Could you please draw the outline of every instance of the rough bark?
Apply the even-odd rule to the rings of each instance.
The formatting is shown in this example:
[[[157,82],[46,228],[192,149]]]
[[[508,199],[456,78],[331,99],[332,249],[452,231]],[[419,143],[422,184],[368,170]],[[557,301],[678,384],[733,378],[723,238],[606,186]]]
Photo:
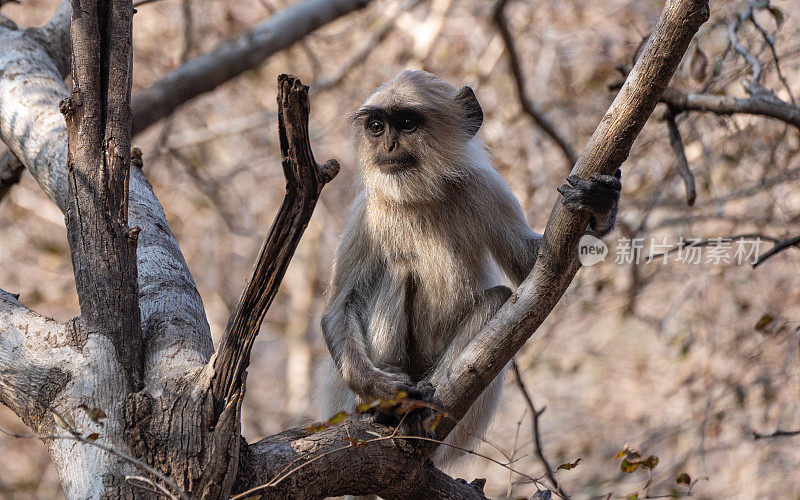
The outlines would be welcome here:
[[[66,223],[83,326],[89,331],[107,335],[114,346],[131,388],[140,388],[143,369],[143,355],[137,283],[136,246],[139,230],[128,228],[128,183],[131,158],[130,97],[132,74],[132,23],[133,11],[131,0],[113,0],[106,2],[79,0],[72,11],[71,33],[72,37],[73,89],[70,97],[61,102],[61,110],[66,119],[68,134],[68,176],[69,194]]]
[[[437,499],[483,499],[482,482],[478,481],[469,484],[462,480],[454,480],[434,467],[430,461],[425,460],[422,450],[414,440],[381,438],[375,436],[391,436],[394,429],[363,421],[350,421],[321,432],[312,433],[304,429],[293,429],[270,437],[250,445],[247,466],[242,469],[237,487],[242,496],[261,494],[268,498],[321,498],[349,494],[358,495],[377,494],[388,500],[414,498]]]

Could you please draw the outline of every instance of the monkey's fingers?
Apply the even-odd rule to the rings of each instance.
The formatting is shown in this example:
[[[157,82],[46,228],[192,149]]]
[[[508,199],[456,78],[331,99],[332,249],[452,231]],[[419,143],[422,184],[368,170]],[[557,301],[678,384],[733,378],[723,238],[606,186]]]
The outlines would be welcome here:
[[[614,175],[607,175],[595,173],[590,175],[590,180],[596,184],[600,184],[608,188],[613,189],[618,191],[621,190],[621,171],[618,169]]]

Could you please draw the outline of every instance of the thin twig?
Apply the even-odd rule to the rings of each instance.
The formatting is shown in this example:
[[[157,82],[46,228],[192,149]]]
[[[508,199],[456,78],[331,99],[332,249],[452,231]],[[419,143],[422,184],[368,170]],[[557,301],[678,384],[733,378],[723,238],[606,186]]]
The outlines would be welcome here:
[[[733,21],[729,24],[728,33],[729,40],[735,51],[743,57],[751,67],[752,73],[750,84],[746,87],[749,92],[754,93],[757,89],[761,87],[760,81],[762,73],[762,68],[757,58],[748,52],[740,43],[737,33],[743,21],[752,17],[755,2],[751,1],[742,13],[735,17]]]
[[[759,257],[753,265],[753,269],[757,267],[765,261],[775,255],[790,247],[796,247],[800,248],[800,235],[779,241],[777,241],[773,247]]]
[[[35,438],[43,441],[52,440],[70,440],[96,447],[128,463],[157,478],[178,493],[179,496],[169,493],[169,497],[173,499],[181,498],[183,500],[189,500],[189,497],[173,482],[161,473],[143,462],[127,454],[112,447],[100,443],[95,440],[90,440],[83,437],[73,429],[67,429],[70,435],[22,435],[10,432],[0,428],[0,433],[14,438],[25,439],[31,439]]]
[[[513,372],[515,376],[515,381],[525,400],[531,415],[533,439],[536,454],[545,469],[545,474],[552,484],[556,491],[557,495],[565,499],[570,498],[561,486],[552,467],[544,454],[541,442],[539,423],[539,419],[546,409],[544,406],[540,411],[535,408],[531,397],[523,381],[516,359],[512,359],[511,364]]]
[[[577,154],[567,140],[562,137],[550,121],[526,95],[524,74],[521,65],[519,56],[504,13],[504,9],[509,0],[498,0],[494,7],[494,20],[502,36],[506,51],[509,57],[509,63],[516,85],[519,102],[524,112],[529,115],[538,126],[558,145],[565,157],[570,169],[577,162]]]
[[[787,92],[788,95],[792,104],[796,104],[796,102],[790,87],[785,77],[782,72],[780,64],[780,60],[775,47],[774,40],[774,36],[770,36],[762,26],[757,21],[752,11],[751,11],[749,19],[753,25],[761,35],[764,41],[770,49],[776,69],[777,76]]]
[[[780,429],[768,434],[763,434],[753,431],[754,440],[764,439],[778,437],[784,437],[795,436],[800,435],[800,430],[780,430]]]
[[[673,108],[669,108],[664,116],[669,132],[669,141],[676,159],[677,167],[678,172],[684,183],[686,194],[686,201],[689,206],[693,206],[696,198],[696,189],[694,176],[689,166],[680,132],[675,119],[676,114]]]

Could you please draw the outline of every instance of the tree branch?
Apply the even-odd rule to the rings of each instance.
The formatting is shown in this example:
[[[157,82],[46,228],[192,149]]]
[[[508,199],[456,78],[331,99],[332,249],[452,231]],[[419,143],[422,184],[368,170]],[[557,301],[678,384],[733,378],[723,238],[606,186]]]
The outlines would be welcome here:
[[[691,93],[687,94],[672,88],[667,88],[661,97],[661,101],[678,111],[689,111],[710,112],[721,115],[729,115],[738,113],[758,115],[779,120],[800,129],[800,108],[792,105],[771,94],[758,93],[747,98],[738,98],[729,96]]]
[[[512,358],[511,364],[516,383],[528,407],[528,410],[531,416],[534,451],[540,462],[545,469],[545,474],[552,484],[559,497],[565,500],[570,500],[569,496],[564,490],[560,484],[552,467],[544,454],[542,446],[539,425],[539,419],[546,409],[546,406],[539,410],[535,408],[533,401],[524,383],[518,366],[516,360]]]
[[[678,172],[684,183],[686,194],[686,201],[689,206],[693,206],[696,199],[696,189],[694,176],[688,164],[680,132],[675,119],[676,113],[670,107],[665,114],[664,118],[667,124],[670,144],[676,159]]]
[[[181,105],[202,94],[210,91],[245,71],[254,68],[271,55],[290,46],[318,28],[368,4],[370,0],[307,0],[301,3],[285,9],[236,39],[225,43],[209,53],[194,58],[161,78],[149,88],[138,91],[133,97],[133,135],[137,134],[171,113]]]
[[[222,408],[231,395],[240,390],[243,375],[249,363],[251,349],[265,315],[276,293],[290,261],[312,214],[322,189],[338,173],[339,167],[337,160],[331,160],[320,166],[315,161],[310,146],[308,132],[309,107],[307,87],[293,77],[281,74],[278,79],[278,120],[283,169],[287,182],[287,193],[256,261],[252,273],[230,318],[213,364],[214,369],[213,394],[218,408]]]
[[[493,17],[503,39],[506,51],[509,57],[509,62],[515,82],[519,102],[524,112],[532,118],[535,124],[541,128],[557,145],[564,155],[569,167],[573,166],[577,160],[577,155],[568,141],[561,136],[547,117],[536,106],[526,95],[524,75],[516,48],[504,12],[508,0],[500,0],[494,5]]]
[[[565,291],[580,266],[576,258],[578,241],[588,225],[587,215],[568,212],[558,199],[554,206],[547,224],[536,264],[531,273],[493,319],[482,330],[463,352],[454,355],[451,365],[439,367],[432,377],[436,395],[446,412],[456,418],[462,417],[473,402],[545,319]],[[692,37],[709,16],[708,2],[697,0],[675,0],[667,3],[639,59],[575,165],[572,173],[586,179],[592,173],[613,174],[628,156],[632,144],[666,88]],[[449,420],[443,420],[436,430],[438,438],[444,437],[454,426]]]
[[[132,75],[132,26],[133,10],[130,0],[113,0],[109,3],[92,0],[76,0],[70,30],[72,37],[73,83],[72,95],[60,103],[61,110],[66,119],[68,134],[68,172],[69,196],[66,214],[66,226],[82,317],[89,332],[107,335],[115,348],[118,360],[127,374],[130,390],[138,390],[142,381],[144,352],[141,331],[137,283],[136,244],[140,228],[128,228],[128,189],[131,160],[130,95]]]
[[[322,498],[350,494],[356,495],[377,494],[386,500],[414,498],[439,499],[484,499],[481,479],[469,484],[462,480],[454,480],[433,466],[432,462],[424,460],[415,443],[404,438],[393,438],[395,429],[362,420],[350,421],[316,433],[303,429],[294,429],[269,437],[249,446],[248,460],[240,466],[240,474],[236,490],[244,493],[233,498],[244,498],[258,493],[270,498]]]
[[[775,242],[775,245],[766,252],[758,257],[757,261],[753,265],[754,268],[760,265],[765,261],[775,255],[791,247],[800,245],[800,235]]]
[[[70,370],[72,356],[78,355],[64,325],[36,313],[19,302],[16,295],[0,290],[0,402],[10,408],[31,428],[37,430],[41,429],[47,415],[42,403],[49,405],[71,379]]]
[[[130,172],[128,221],[130,225],[140,227],[137,250],[139,299],[143,336],[146,342],[145,383],[152,383],[155,388],[163,387],[164,380],[184,378],[207,363],[213,351],[211,337],[202,302],[178,245],[167,224],[164,212],[141,169],[135,166]],[[57,61],[53,60],[53,47],[47,49],[43,42],[47,37],[30,35],[36,30],[21,30],[5,25],[0,25],[0,103],[0,138],[21,161],[49,197],[64,213],[68,207],[67,156],[67,135],[63,117],[59,111],[58,102],[68,95]],[[61,6],[51,22],[52,33],[69,33],[53,28],[65,17],[69,19],[69,6],[68,1]],[[141,167],[141,158],[132,162]]]

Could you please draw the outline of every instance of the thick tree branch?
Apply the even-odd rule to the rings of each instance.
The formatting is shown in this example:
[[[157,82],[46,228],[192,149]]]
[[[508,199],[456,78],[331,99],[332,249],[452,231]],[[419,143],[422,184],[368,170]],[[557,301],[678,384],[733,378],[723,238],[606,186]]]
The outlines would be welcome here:
[[[245,71],[254,68],[275,52],[283,50],[318,28],[368,4],[370,0],[308,0],[283,10],[238,38],[226,43],[209,53],[196,57],[164,76],[150,87],[137,92],[133,99],[133,134],[137,134],[159,120],[169,115],[177,108],[195,97],[212,90]]]
[[[414,498],[437,499],[484,499],[481,480],[469,484],[462,480],[455,480],[434,467],[430,461],[426,461],[413,440],[392,437],[394,429],[364,421],[349,421],[314,434],[304,429],[293,429],[270,437],[250,445],[247,461],[241,465],[237,492],[250,491],[238,498],[246,498],[253,494],[261,494],[268,498],[320,498],[351,494],[357,495],[376,494],[388,500]]]
[[[137,281],[136,244],[140,228],[128,228],[128,187],[131,162],[130,93],[132,74],[132,24],[133,10],[130,0],[112,0],[108,3],[95,0],[76,0],[71,22],[73,73],[73,89],[70,97],[61,102],[61,111],[65,116],[68,132],[68,172],[69,196],[66,214],[66,226],[82,317],[89,332],[107,335],[115,347],[118,359],[128,377],[129,388],[137,390],[142,382],[144,352],[141,332]]]
[[[34,312],[19,302],[16,296],[0,289],[0,403],[7,406],[25,421],[33,430],[41,429],[46,412],[42,402],[48,405],[70,380],[69,368],[72,364],[71,357],[78,355],[68,335],[68,329],[62,324]]]
[[[577,156],[572,146],[559,133],[551,122],[528,97],[525,88],[525,80],[518,53],[505,16],[504,10],[508,0],[500,0],[495,4],[493,13],[494,19],[503,39],[506,51],[509,57],[509,62],[515,82],[519,102],[524,112],[530,116],[533,120],[557,145],[564,155],[570,167],[576,163]]]
[[[165,379],[177,379],[187,377],[207,363],[213,351],[210,332],[202,302],[177,243],[168,226],[164,212],[140,168],[134,167],[130,172],[128,221],[130,226],[142,228],[138,238],[138,282],[143,335],[146,343],[145,380],[156,388],[162,387]],[[25,166],[46,193],[62,211],[66,211],[69,188],[67,180],[67,137],[64,117],[59,111],[58,103],[68,95],[58,64],[52,58],[53,49],[44,47],[42,36],[31,36],[32,30],[22,30],[0,24],[0,39],[3,49],[0,53],[0,137]],[[62,5],[48,26],[56,26],[58,19],[69,18],[69,3]],[[52,33],[68,33],[67,29],[60,31],[52,27]],[[140,159],[134,163],[141,165]]]
[[[315,161],[310,146],[308,132],[309,104],[307,87],[293,77],[281,74],[278,79],[278,120],[283,169],[287,182],[287,193],[256,261],[252,273],[230,318],[214,361],[214,380],[213,385],[214,399],[220,407],[233,394],[240,390],[243,374],[249,363],[251,348],[260,328],[263,318],[273,299],[301,237],[310,219],[322,189],[338,172],[339,166],[336,160],[331,160],[320,166]]]
[[[437,370],[432,377],[437,396],[446,412],[456,418],[462,417],[473,402],[545,319],[569,285],[580,266],[576,257],[578,241],[587,227],[587,216],[571,213],[562,206],[559,199],[554,206],[547,224],[536,264],[531,273],[493,319],[483,329],[462,353],[453,357],[454,362]],[[613,174],[628,156],[632,144],[666,88],[692,37],[709,16],[708,2],[697,0],[675,0],[667,3],[639,59],[575,165],[572,173],[584,178],[593,173]],[[437,429],[437,437],[444,437],[453,427],[453,422],[445,418]]]

